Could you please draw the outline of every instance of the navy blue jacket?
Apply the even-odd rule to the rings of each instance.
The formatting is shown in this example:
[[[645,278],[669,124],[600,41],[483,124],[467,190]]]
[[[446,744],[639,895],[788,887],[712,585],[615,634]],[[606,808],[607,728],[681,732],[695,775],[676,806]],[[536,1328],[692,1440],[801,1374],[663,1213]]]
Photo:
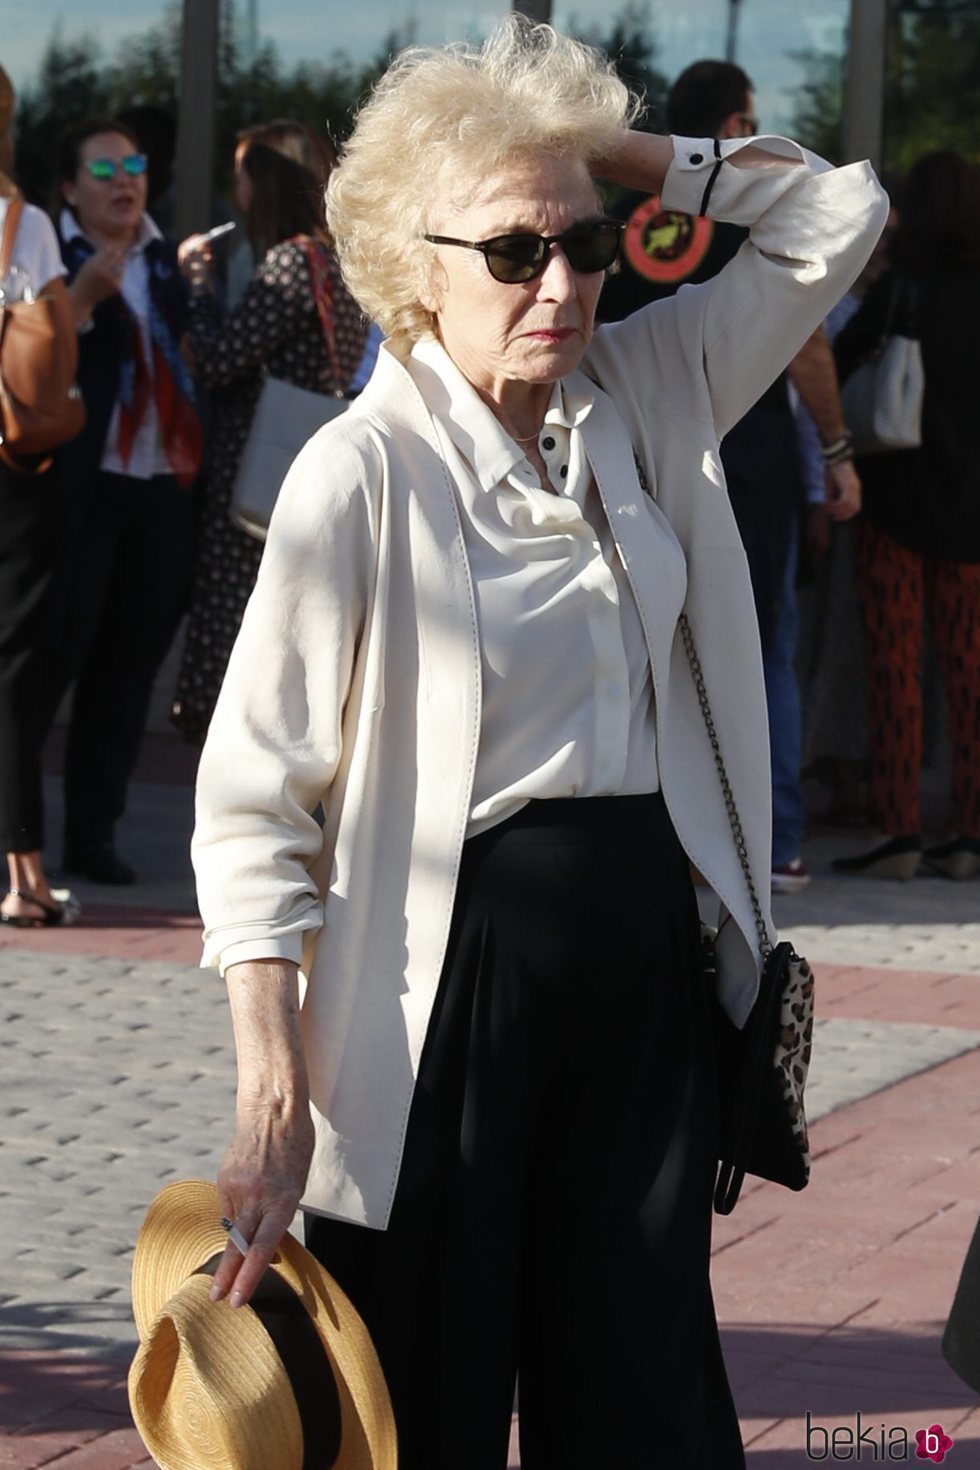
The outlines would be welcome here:
[[[97,305],[93,313],[91,329],[79,335],[79,362],[77,379],[86,406],[86,424],[81,434],[59,451],[58,464],[62,487],[70,496],[83,495],[93,481],[101,460],[120,386],[121,350],[115,302],[111,298]],[[177,267],[176,243],[155,238],[147,244],[144,252],[147,268],[155,273],[154,295],[177,341],[189,327],[189,300],[186,284]],[[68,267],[70,284],[81,263],[74,255],[72,242],[65,243],[59,236],[63,259]]]

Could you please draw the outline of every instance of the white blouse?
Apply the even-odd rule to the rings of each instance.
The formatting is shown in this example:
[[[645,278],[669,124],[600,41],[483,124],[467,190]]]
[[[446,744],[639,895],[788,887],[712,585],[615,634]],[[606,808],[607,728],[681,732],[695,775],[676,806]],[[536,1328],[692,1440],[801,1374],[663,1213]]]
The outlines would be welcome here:
[[[537,471],[435,339],[417,342],[407,365],[429,407],[458,499],[480,626],[483,690],[479,749],[467,836],[472,836],[506,819],[532,799],[649,793],[659,789],[653,693],[649,655],[629,581],[617,551],[585,451],[580,426],[592,406],[556,383],[537,444],[555,490],[542,489]]]
[[[25,204],[20,219],[11,262],[15,270],[10,299],[14,301],[24,298],[22,286],[26,284],[37,295],[46,284],[66,274],[53,224],[45,213],[33,205]],[[0,200],[0,236],[5,226],[9,199],[3,196]]]

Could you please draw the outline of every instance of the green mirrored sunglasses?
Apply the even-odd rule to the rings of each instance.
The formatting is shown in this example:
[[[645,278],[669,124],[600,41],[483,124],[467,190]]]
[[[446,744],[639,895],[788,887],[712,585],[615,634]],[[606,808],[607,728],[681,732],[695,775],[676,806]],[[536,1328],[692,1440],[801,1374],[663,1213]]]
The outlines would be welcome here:
[[[118,161],[106,158],[89,160],[84,165],[93,178],[102,181],[113,180],[118,170],[129,176],[137,177],[144,175],[147,169],[147,156],[141,153],[133,153]]]

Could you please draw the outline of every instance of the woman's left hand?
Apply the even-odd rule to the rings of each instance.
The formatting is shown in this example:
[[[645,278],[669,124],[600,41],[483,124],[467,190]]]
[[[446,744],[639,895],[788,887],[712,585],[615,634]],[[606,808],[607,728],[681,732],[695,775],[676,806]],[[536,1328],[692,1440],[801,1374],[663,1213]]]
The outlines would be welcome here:
[[[247,1248],[244,1253],[230,1240],[215,1272],[211,1294],[213,1301],[230,1294],[231,1306],[245,1305],[261,1280],[293,1218],[306,1185],[314,1144],[314,1128],[310,1113],[307,1074],[299,1026],[298,966],[290,961],[271,959],[231,964],[225,974],[233,1020],[238,1064],[238,1094],[235,1132],[217,1180],[223,1214]]]
[[[279,1111],[270,1099],[239,1100],[235,1133],[220,1170],[217,1181],[223,1214],[235,1227],[249,1247],[245,1256],[231,1240],[215,1272],[212,1300],[230,1294],[232,1307],[246,1304],[273,1259],[281,1241],[292,1222],[304,1190],[313,1153],[314,1129],[307,1104],[291,1112]]]

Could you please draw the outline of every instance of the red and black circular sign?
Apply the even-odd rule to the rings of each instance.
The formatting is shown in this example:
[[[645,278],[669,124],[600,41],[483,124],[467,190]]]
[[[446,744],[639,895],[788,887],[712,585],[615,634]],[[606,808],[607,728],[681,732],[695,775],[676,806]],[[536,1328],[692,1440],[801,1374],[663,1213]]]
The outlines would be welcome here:
[[[713,222],[709,219],[663,209],[658,195],[643,201],[630,216],[624,235],[624,254],[631,268],[646,279],[661,284],[675,284],[688,278],[704,260],[710,246],[714,230]]]

